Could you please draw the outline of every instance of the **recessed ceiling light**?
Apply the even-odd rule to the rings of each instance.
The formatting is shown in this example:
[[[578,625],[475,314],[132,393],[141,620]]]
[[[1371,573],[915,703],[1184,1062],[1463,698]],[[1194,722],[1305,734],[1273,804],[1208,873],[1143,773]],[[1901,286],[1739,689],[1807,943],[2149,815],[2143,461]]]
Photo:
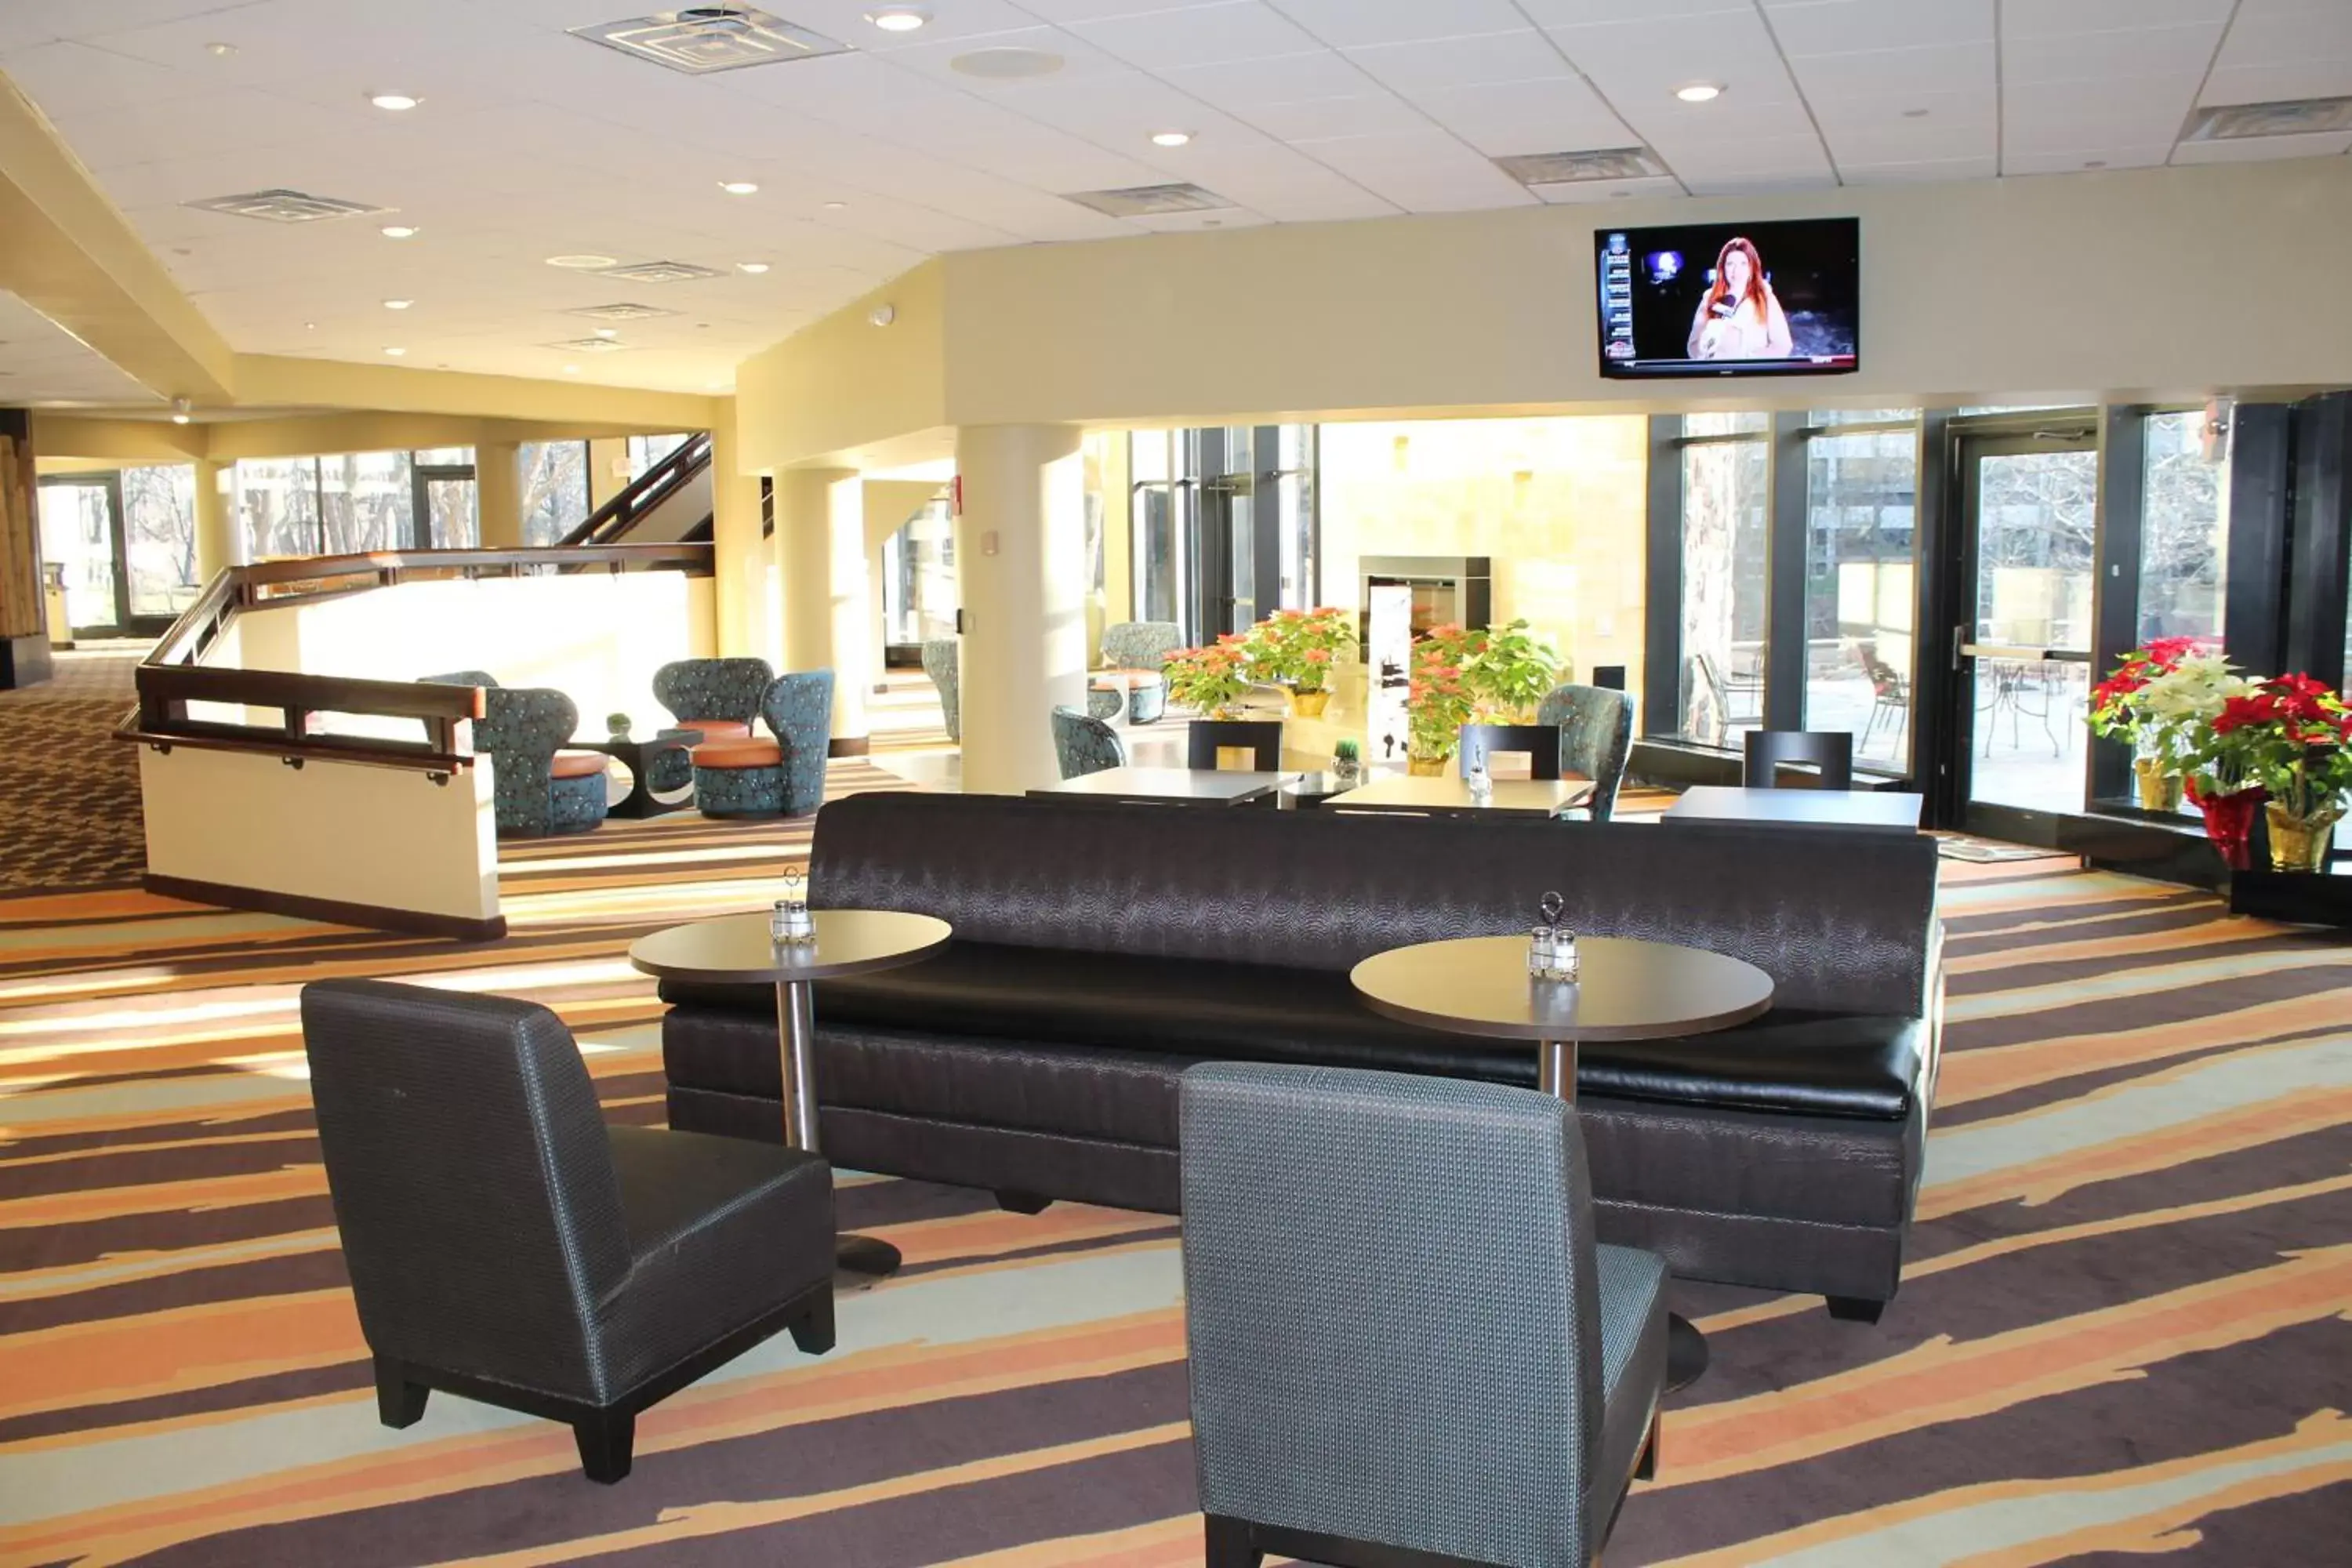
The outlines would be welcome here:
[[[546,258],[546,264],[561,268],[578,270],[598,270],[616,265],[616,258],[589,254],[567,254]]]
[[[822,204],[823,210],[831,211],[839,211],[845,210],[848,205],[845,202],[835,200]]]
[[[307,321],[303,324],[306,331],[315,331],[318,324],[314,321]]]
[[[409,226],[390,226],[383,228],[380,232],[388,239],[402,240],[414,237],[418,231],[416,227]]]
[[[406,299],[389,299],[383,301],[383,308],[394,310],[404,310],[412,307],[414,301]]]
[[[770,270],[770,264],[762,262],[747,262],[738,263],[739,270],[748,274],[755,275],[765,274]]]
[[[205,47],[207,52],[216,58],[228,58],[237,52],[235,45],[225,42],[209,42]]]
[[[415,96],[394,92],[372,94],[369,100],[372,105],[381,110],[400,113],[416,108],[421,100]]]
[[[912,5],[889,5],[866,14],[866,19],[877,28],[892,33],[908,33],[922,28],[931,18],[927,7]]]
[[[175,413],[171,416],[171,422],[184,426],[191,423],[191,416],[185,413]]]
[[[735,195],[747,195],[757,194],[760,188],[757,184],[746,181],[720,181],[720,188],[728,194]]]
[[[1698,103],[1710,101],[1720,96],[1725,89],[1719,83],[1697,82],[1675,89],[1675,96],[1683,102]]]
[[[581,367],[577,365],[564,365],[563,370],[566,374],[581,374]]]
[[[1170,130],[1154,132],[1150,139],[1156,145],[1167,148],[1186,146],[1192,139],[1191,132],[1181,131]]]
[[[594,329],[594,337],[606,340],[616,339],[619,334],[616,329],[605,328]]]
[[[392,346],[387,346],[383,351],[385,355],[393,357],[400,357],[404,355],[407,352],[404,347]]]

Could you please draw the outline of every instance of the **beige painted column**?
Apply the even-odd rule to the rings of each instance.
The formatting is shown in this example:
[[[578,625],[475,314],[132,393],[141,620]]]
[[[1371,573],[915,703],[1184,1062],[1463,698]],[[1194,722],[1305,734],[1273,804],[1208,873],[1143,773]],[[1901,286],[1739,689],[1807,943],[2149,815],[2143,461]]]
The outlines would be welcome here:
[[[200,458],[194,461],[195,571],[199,584],[208,584],[221,570],[244,562],[247,556],[238,514],[232,497],[223,493],[223,484],[234,484],[234,463]]]
[[[591,513],[599,510],[627,486],[626,464],[627,444],[625,437],[589,439],[587,474]]]
[[[870,593],[865,558],[863,479],[857,470],[840,468],[789,469],[776,478],[776,540],[782,573],[784,626],[784,666],[789,669],[833,668],[835,678],[832,731],[835,754],[863,754],[868,740],[867,694],[877,669],[866,614]]]
[[[769,551],[762,536],[758,477],[740,471],[741,447],[735,423],[735,405],[730,398],[711,426],[716,645],[721,657],[777,658],[777,640],[767,626],[766,586]],[[600,444],[591,442],[592,455]]]
[[[480,546],[488,549],[520,549],[524,543],[519,445],[512,442],[478,444],[476,454],[477,485]]]
[[[957,434],[962,507],[955,521],[956,557],[964,621],[961,662],[963,789],[969,793],[1018,794],[1058,780],[1049,715],[1057,703],[1084,709],[1086,668],[1085,480],[1079,428],[1065,425],[964,426]]]

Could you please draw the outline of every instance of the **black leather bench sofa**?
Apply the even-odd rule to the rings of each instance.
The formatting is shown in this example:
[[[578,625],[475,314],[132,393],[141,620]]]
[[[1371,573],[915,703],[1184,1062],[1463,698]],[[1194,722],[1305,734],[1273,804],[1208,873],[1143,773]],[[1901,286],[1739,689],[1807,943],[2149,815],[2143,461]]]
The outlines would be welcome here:
[[[1177,1079],[1205,1058],[1318,1062],[1463,1076],[1533,1088],[1533,1048],[1433,1033],[1375,1016],[1355,997],[1347,972],[1370,953],[1439,937],[1524,931],[1546,890],[1559,890],[1579,931],[1671,941],[1747,958],[1775,978],[1776,1007],[1747,1026],[1684,1040],[1583,1047],[1577,1080],[1602,1240],[1655,1249],[1684,1277],[1825,1294],[1838,1316],[1871,1319],[1895,1292],[1932,1101],[1941,997],[1936,853],[1929,838],[1777,827],[1453,821],[1301,813],[1063,805],[1003,797],[873,794],[826,805],[815,826],[812,902],[930,912],[954,923],[957,939],[936,957],[890,972],[817,985],[816,1069],[824,1150],[840,1166],[992,1189],[1008,1207],[1034,1209],[1057,1197],[1170,1213],[1179,1208]],[[664,1047],[673,1127],[766,1139],[780,1138],[778,1033],[771,990],[665,983]]]

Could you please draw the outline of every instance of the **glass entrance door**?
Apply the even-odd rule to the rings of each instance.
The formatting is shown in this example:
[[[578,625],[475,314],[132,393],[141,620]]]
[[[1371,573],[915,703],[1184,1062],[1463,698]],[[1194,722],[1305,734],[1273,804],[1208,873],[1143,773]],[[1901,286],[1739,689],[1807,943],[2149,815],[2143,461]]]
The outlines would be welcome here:
[[[2099,454],[2091,432],[2069,430],[1963,437],[1960,452],[1964,484],[1958,582],[1962,615],[1950,632],[1955,670],[1952,757],[1963,826],[1971,831],[2035,839],[2018,831],[2026,815],[2084,810],[2087,796],[2085,714],[2093,643]]]
[[[44,560],[63,565],[67,618],[73,637],[120,636],[128,632],[131,614],[128,574],[123,568],[122,508],[119,477],[112,474],[43,479],[39,486],[40,531]]]

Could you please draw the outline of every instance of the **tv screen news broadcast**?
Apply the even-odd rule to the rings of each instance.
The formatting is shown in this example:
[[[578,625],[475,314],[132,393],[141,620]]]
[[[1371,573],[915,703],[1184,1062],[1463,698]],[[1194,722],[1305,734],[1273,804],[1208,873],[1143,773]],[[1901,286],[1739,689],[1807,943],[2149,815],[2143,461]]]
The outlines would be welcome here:
[[[1859,220],[1834,218],[1748,224],[1715,224],[1596,231],[1601,368],[1603,377],[1623,379],[1853,373],[1858,366]]]

